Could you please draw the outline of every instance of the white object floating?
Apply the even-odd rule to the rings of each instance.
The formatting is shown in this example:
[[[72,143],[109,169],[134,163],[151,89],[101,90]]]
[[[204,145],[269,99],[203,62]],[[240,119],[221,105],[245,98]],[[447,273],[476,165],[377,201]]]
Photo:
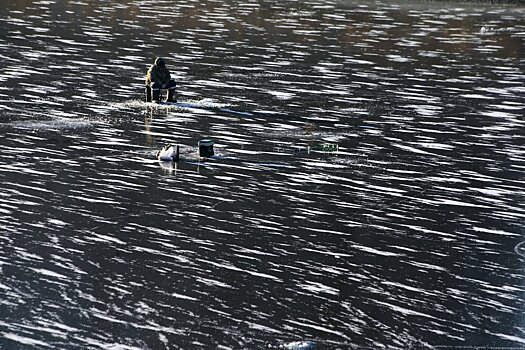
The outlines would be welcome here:
[[[157,153],[157,159],[160,161],[178,161],[179,159],[179,147],[178,145],[174,146],[170,144],[169,144],[165,146]]]

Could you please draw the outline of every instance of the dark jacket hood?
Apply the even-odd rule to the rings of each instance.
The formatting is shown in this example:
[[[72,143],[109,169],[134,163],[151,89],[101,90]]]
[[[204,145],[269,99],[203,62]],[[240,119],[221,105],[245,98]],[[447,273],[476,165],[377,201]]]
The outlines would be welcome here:
[[[165,60],[163,58],[159,57],[157,57],[155,61],[155,66],[160,67],[165,67]]]

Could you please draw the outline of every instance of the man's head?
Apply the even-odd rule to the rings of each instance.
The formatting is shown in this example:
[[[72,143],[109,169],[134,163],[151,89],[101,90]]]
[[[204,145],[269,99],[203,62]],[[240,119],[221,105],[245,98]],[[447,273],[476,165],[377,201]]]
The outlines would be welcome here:
[[[163,58],[159,57],[157,57],[155,61],[155,65],[159,67],[164,67],[165,65],[165,60]]]

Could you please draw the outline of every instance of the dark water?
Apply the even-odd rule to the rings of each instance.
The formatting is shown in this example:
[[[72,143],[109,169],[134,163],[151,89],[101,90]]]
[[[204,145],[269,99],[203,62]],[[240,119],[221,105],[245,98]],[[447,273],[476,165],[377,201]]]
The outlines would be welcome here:
[[[15,1],[4,2],[0,9],[0,349],[261,349],[265,348],[368,349],[525,349],[524,147],[525,67],[524,62],[525,8],[474,4],[378,3],[334,1],[130,1]],[[164,56],[178,84],[179,99],[205,108],[157,107],[141,102],[144,74],[156,54]],[[155,153],[167,142],[179,143],[188,161],[173,165],[156,162]],[[200,162],[191,155],[203,137],[214,139],[216,153],[229,159]],[[339,152],[306,152],[307,148],[327,143],[339,143]]]

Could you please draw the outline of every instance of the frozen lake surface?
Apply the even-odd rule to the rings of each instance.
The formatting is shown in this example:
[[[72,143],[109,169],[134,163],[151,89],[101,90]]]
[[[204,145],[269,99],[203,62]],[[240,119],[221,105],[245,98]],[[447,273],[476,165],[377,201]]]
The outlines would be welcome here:
[[[269,0],[185,1],[106,0],[102,1],[27,1],[8,1],[0,10],[0,349],[412,349],[497,348],[520,349],[525,347],[524,126],[525,90],[525,7],[476,4]],[[144,74],[156,55],[163,56],[178,84],[178,100],[203,108],[157,106],[142,102]],[[178,143],[187,162],[158,164],[154,153],[167,143]],[[211,138],[221,159],[201,162],[192,155],[202,138]],[[338,152],[306,151],[326,143],[339,144]]]

